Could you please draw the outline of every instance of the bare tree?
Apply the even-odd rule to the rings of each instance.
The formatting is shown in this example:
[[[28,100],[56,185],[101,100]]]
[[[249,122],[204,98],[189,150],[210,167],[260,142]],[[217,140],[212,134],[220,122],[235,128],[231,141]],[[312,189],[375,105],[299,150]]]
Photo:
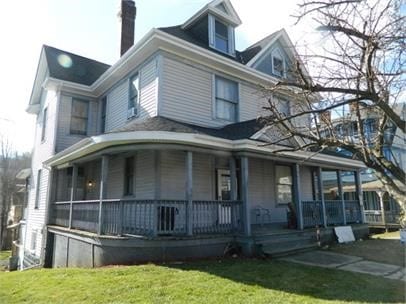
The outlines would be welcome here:
[[[305,0],[299,7],[299,12],[296,17],[298,23],[308,20],[315,22],[322,38],[316,51],[306,48],[306,54],[299,55],[291,64],[285,78],[280,80],[277,84],[263,89],[268,99],[267,114],[264,118],[268,125],[278,129],[283,138],[271,143],[291,143],[280,150],[311,150],[316,152],[339,148],[348,152],[354,157],[364,162],[367,167],[374,169],[376,175],[390,195],[400,204],[403,214],[401,225],[406,226],[405,172],[400,164],[385,157],[385,148],[395,140],[405,141],[405,138],[395,138],[406,133],[404,98],[406,94],[404,90],[406,82],[405,71],[406,30],[405,19],[400,10],[401,1],[391,0]],[[289,113],[281,110],[280,99],[275,97],[280,95],[299,100],[293,110]],[[306,72],[311,71],[312,77]]]
[[[19,155],[13,148],[11,143],[6,137],[0,137],[0,250],[8,249],[7,247],[11,245],[6,243],[6,239],[7,219],[9,211],[17,190],[16,175],[20,170],[29,166],[30,160],[30,154],[25,154]]]

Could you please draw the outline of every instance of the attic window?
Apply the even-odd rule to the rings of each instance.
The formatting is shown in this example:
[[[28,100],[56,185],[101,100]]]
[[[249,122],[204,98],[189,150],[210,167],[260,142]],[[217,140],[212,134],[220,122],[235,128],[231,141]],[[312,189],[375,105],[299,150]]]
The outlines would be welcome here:
[[[277,76],[280,77],[284,77],[285,75],[285,63],[282,54],[279,49],[276,49],[272,54],[272,73]]]
[[[224,24],[217,20],[215,22],[215,48],[223,52],[227,53],[229,52],[229,48],[228,46],[229,42],[228,31],[228,27]]]

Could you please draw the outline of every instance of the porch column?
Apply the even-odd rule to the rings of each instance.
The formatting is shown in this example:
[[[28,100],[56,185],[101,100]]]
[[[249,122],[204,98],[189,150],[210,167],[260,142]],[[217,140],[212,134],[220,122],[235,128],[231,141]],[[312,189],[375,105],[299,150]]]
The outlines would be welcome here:
[[[236,164],[236,160],[234,156],[231,156],[229,160],[230,176],[230,200],[234,202],[236,201],[238,196],[237,193],[237,185]],[[237,219],[236,206],[232,205],[231,208],[231,221],[232,229],[234,229],[238,228],[237,221]]]
[[[102,210],[103,204],[103,200],[106,196],[107,181],[108,173],[108,167],[109,159],[108,155],[103,155],[101,161],[101,167],[100,182],[99,203],[98,225],[98,235],[100,235],[104,232],[102,230],[103,224],[103,208]]]
[[[320,197],[321,202],[322,206],[323,222],[323,226],[326,227],[327,227],[327,217],[325,203],[324,196],[324,192],[322,176],[322,168],[318,166],[317,171],[318,181],[318,185]]]
[[[302,201],[301,197],[300,180],[300,168],[299,164],[295,163],[293,167],[293,190],[294,200],[297,212],[298,228],[302,231],[304,227],[303,220],[303,216]]]
[[[361,215],[361,222],[364,223],[366,222],[365,217],[363,200],[362,185],[361,177],[360,174],[360,170],[356,170],[355,173],[355,177],[356,189],[357,197],[359,202]]]
[[[241,192],[243,204],[244,224],[244,232],[245,236],[251,236],[250,206],[248,198],[248,190],[249,174],[249,170],[248,159],[246,156],[242,156],[244,157],[241,157],[241,183],[242,187]]]
[[[380,190],[376,192],[379,198],[381,213],[382,220],[386,233],[388,230],[386,224],[386,219],[384,205],[384,199],[383,201],[384,192]]]
[[[72,227],[73,206],[73,202],[76,198],[77,179],[78,173],[78,166],[75,164],[73,164],[72,171],[71,191],[70,196],[70,200],[69,219],[69,229],[73,228]]]
[[[338,194],[341,201],[342,207],[343,221],[343,225],[347,225],[346,214],[345,202],[344,197],[343,187],[342,183],[341,170],[337,170],[337,174],[338,190]]]
[[[192,198],[193,192],[193,152],[187,150],[186,155],[186,194],[187,206],[186,219],[187,235],[191,236],[192,234],[193,236],[193,196]]]

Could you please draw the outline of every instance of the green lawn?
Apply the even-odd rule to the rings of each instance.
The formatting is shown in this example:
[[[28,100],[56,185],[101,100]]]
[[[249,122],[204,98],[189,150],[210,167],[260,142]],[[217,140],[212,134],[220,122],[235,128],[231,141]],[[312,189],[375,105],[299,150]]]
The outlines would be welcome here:
[[[11,255],[11,251],[7,250],[5,251],[0,251],[0,261],[7,260],[8,260]]]
[[[195,262],[182,264],[150,265],[119,267],[108,267],[96,269],[45,269],[20,272],[0,273],[0,303],[199,303],[346,303],[350,302],[389,303],[401,303],[405,301],[404,286],[401,281],[390,280],[372,276],[315,267],[303,266],[280,261],[235,259],[235,260]]]
[[[400,243],[399,236],[399,231],[387,233],[372,235],[370,239],[346,244],[337,244],[332,246],[329,250],[339,253],[358,256],[368,260],[384,263],[396,265],[404,267],[406,266],[406,245]]]

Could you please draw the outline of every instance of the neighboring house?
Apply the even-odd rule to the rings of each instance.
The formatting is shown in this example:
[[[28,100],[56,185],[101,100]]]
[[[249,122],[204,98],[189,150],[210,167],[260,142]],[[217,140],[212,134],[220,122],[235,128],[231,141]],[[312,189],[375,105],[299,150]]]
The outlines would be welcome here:
[[[389,196],[382,183],[376,178],[372,169],[367,168],[361,171],[361,176],[363,192],[364,207],[365,219],[370,227],[379,228],[395,228],[400,227],[399,218],[401,209],[399,205],[394,199]],[[406,137],[404,133],[392,123],[390,121],[385,129],[385,134],[383,146],[383,151],[386,158],[405,170],[406,142]],[[356,115],[353,107],[350,107],[350,111],[347,115],[332,120],[327,116],[327,122],[330,121],[335,131],[336,135],[344,137],[351,141],[357,142],[359,139],[359,131],[357,125]],[[373,140],[378,131],[379,119],[379,113],[373,109],[366,109],[361,108],[361,115],[366,141],[372,145],[376,143]],[[356,188],[353,182],[346,182],[344,177],[343,181],[345,197],[352,198],[356,198]],[[406,107],[405,103],[399,103],[394,107],[394,111],[402,117],[406,116]],[[324,132],[327,137],[329,133],[328,128]],[[339,153],[348,154],[343,149]],[[325,178],[326,183],[331,179]],[[332,185],[332,187],[337,187],[337,185]]]
[[[26,238],[23,247],[23,260],[51,266],[94,266],[142,261],[221,256],[230,243],[238,244],[248,256],[262,245],[256,238],[257,224],[267,231],[287,227],[287,209],[296,214],[298,229],[339,224],[362,223],[360,197],[346,202],[342,196],[328,200],[321,195],[323,172],[336,172],[339,181],[343,175],[349,175],[360,184],[359,171],[364,166],[360,162],[333,156],[305,152],[273,153],[277,146],[264,146],[268,138],[278,134],[256,120],[262,115],[266,100],[258,90],[258,84],[274,83],[282,77],[290,77],[288,67],[294,56],[292,43],[284,30],[277,31],[242,52],[235,50],[234,30],[241,22],[229,0],[215,0],[206,5],[183,24],[175,27],[153,29],[135,45],[122,48],[122,57],[112,66],[48,46],[43,46],[28,110],[37,116],[36,131],[29,196]],[[133,31],[135,10],[133,1],[122,1],[123,36]],[[281,110],[294,113],[299,102],[288,93],[279,97]],[[364,233],[366,225],[354,225],[357,233]]]

